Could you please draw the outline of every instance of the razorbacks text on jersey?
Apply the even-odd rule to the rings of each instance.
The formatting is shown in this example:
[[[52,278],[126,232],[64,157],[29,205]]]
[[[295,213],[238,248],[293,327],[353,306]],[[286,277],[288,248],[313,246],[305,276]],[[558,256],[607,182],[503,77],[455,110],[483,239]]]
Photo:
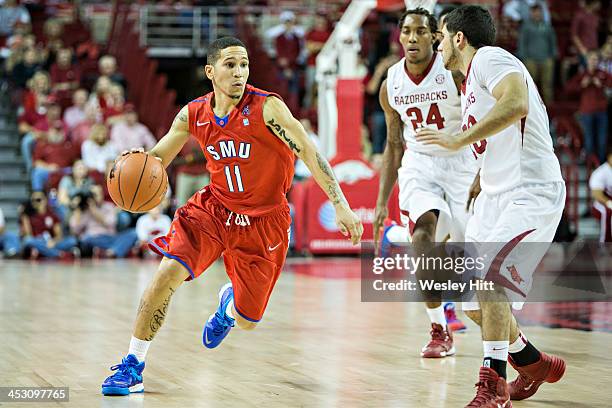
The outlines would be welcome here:
[[[266,125],[263,116],[263,106],[267,97],[277,97],[281,99],[278,95],[247,85],[241,100],[226,117],[220,118],[215,115],[211,105],[214,95],[210,93],[193,101],[188,104],[190,133],[197,139],[205,155],[207,162],[206,167],[210,174],[210,191],[224,206],[233,212],[250,216],[262,216],[281,205],[288,206],[286,195],[291,185],[294,169],[294,155],[287,145],[277,138]]]
[[[390,106],[399,113],[403,124],[403,136],[408,150],[438,156],[449,156],[457,153],[436,145],[425,145],[416,141],[415,136],[416,130],[422,127],[429,127],[436,130],[441,130],[451,135],[455,135],[460,132],[461,118],[461,101],[451,72],[445,68],[441,56],[434,53],[430,64],[419,78],[415,78],[406,70],[404,58],[389,68],[387,79],[387,93]]]
[[[559,163],[554,153],[546,109],[535,84],[525,66],[514,56],[502,48],[486,46],[478,49],[469,66],[461,93],[462,115],[462,129],[467,130],[488,114],[497,101],[492,93],[495,87],[504,77],[515,72],[523,75],[528,87],[529,97],[529,111],[526,117],[487,139],[473,144],[471,148],[475,158],[481,161],[480,183],[483,191],[488,194],[497,194],[511,189],[522,184],[563,181]]]

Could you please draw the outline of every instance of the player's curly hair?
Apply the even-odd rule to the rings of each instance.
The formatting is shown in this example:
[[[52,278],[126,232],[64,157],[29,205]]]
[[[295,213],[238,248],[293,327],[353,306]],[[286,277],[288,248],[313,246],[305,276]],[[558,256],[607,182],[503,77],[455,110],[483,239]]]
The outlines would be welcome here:
[[[446,15],[445,22],[446,28],[450,35],[454,35],[458,32],[462,32],[470,45],[477,49],[486,46],[491,46],[495,44],[496,30],[492,17],[488,10],[482,7],[473,5],[465,5],[457,8]]]
[[[206,61],[207,65],[214,65],[218,59],[220,55],[221,50],[229,47],[236,46],[243,47],[246,51],[246,47],[242,41],[235,37],[227,36],[225,37],[221,37],[212,42],[209,46]]]
[[[407,16],[410,15],[421,15],[427,17],[428,25],[430,29],[431,33],[435,35],[438,30],[438,25],[436,17],[426,9],[419,7],[412,9],[406,10],[402,15],[399,20],[399,28],[401,29]]]

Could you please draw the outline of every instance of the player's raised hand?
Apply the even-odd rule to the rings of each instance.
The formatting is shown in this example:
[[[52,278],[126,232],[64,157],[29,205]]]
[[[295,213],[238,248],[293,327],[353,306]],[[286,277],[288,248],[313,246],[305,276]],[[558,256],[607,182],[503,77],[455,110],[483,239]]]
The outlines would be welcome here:
[[[359,243],[364,230],[363,226],[358,216],[346,205],[340,205],[336,207],[336,223],[344,237],[350,235],[350,239],[354,245]]]
[[[442,147],[446,148],[450,150],[459,150],[462,146],[459,142],[458,138],[452,136],[434,129],[426,128],[421,128],[416,132],[415,137],[417,141],[426,145],[438,145]]]
[[[379,256],[379,246],[380,234],[382,230],[385,220],[388,216],[388,209],[386,204],[382,205],[377,203],[375,214],[373,225],[374,239],[374,244],[375,254]]]

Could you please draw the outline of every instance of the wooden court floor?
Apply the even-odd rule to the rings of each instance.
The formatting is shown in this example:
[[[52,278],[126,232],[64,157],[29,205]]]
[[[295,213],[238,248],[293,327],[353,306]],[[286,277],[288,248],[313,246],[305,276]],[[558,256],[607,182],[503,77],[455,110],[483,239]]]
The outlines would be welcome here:
[[[73,407],[431,407],[462,407],[472,398],[482,351],[479,332],[472,324],[467,333],[456,336],[458,356],[441,360],[423,360],[418,353],[427,338],[427,320],[422,305],[405,303],[360,303],[360,279],[327,279],[292,272],[291,263],[280,279],[263,321],[254,332],[245,332],[235,329],[218,349],[208,350],[201,345],[201,326],[216,307],[216,291],[226,280],[222,265],[218,263],[198,280],[184,284],[174,296],[166,323],[149,350],[144,374],[145,394],[126,397],[102,397],[99,385],[127,351],[133,320],[140,296],[156,267],[152,261],[84,261],[72,264],[0,260],[0,386],[70,386],[70,403],[16,404],[11,406],[32,407],[68,406]],[[568,362],[567,376],[558,384],[545,384],[532,400],[514,403],[515,407],[533,408],[548,407],[565,408],[610,407],[610,379],[612,375],[612,334],[540,327],[526,327],[526,333],[541,349],[563,356]]]

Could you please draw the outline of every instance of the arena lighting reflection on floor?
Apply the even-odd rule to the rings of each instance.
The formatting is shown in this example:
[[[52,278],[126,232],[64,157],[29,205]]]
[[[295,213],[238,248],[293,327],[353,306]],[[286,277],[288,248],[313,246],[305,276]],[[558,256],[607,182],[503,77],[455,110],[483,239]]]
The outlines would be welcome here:
[[[612,302],[540,302],[526,304],[522,310],[515,313],[522,325],[537,325],[555,328],[565,328],[589,331],[597,331],[612,332]],[[291,273],[325,279],[360,279],[360,259],[351,257],[342,258],[289,258],[285,267],[285,273]]]

